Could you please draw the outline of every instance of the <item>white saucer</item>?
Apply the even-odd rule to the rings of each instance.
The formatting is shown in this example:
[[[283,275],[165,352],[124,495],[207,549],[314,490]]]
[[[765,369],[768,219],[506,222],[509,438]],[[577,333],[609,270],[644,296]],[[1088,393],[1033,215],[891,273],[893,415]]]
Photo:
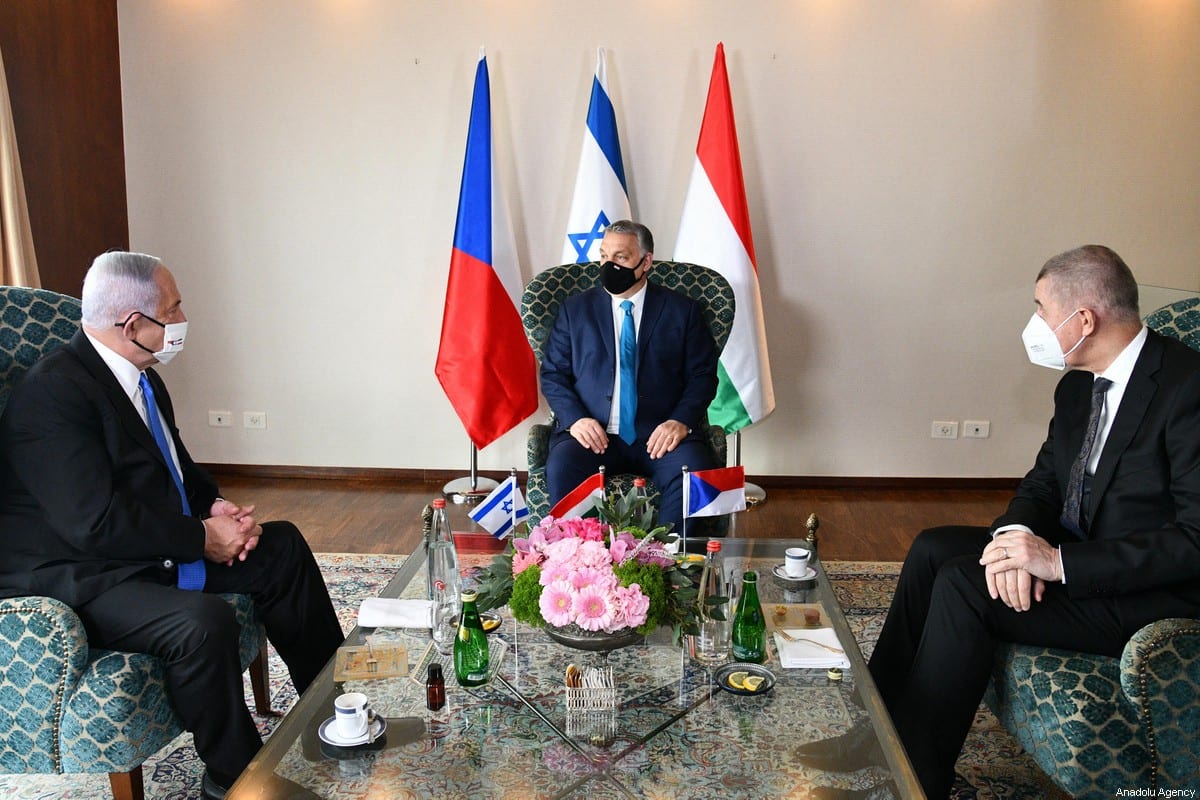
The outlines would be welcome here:
[[[318,736],[325,743],[339,747],[348,747],[366,744],[371,740],[367,734],[351,739],[344,739],[336,733],[335,717],[331,716],[318,727]],[[386,722],[382,716],[376,716],[372,723],[375,738],[378,739],[386,729]]]
[[[778,578],[785,581],[803,581],[810,580],[816,577],[816,569],[808,565],[804,574],[797,577],[793,577],[787,574],[784,564],[779,564],[774,567],[773,574]]]

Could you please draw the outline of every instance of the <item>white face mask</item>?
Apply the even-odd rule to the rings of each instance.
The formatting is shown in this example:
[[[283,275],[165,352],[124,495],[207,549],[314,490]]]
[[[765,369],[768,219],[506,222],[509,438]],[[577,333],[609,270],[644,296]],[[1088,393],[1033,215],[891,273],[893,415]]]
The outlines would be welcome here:
[[[1035,312],[1022,333],[1022,338],[1028,357],[1033,364],[1061,371],[1066,367],[1066,357],[1075,351],[1088,336],[1084,335],[1068,352],[1063,352],[1056,336],[1057,331],[1079,312],[1076,310],[1055,328],[1051,329],[1048,323]]]
[[[164,326],[164,336],[162,348],[152,354],[161,364],[166,364],[178,354],[183,351],[188,327],[188,321],[176,323],[169,323]]]

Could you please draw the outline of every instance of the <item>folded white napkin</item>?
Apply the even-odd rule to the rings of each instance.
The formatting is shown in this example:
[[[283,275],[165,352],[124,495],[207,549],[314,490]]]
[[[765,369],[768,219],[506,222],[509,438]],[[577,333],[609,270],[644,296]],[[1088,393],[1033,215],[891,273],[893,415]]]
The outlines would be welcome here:
[[[850,668],[850,663],[844,652],[834,652],[811,642],[817,642],[839,650],[844,650],[832,628],[823,628],[809,629],[789,629],[785,631],[799,641],[787,641],[776,631],[774,638],[782,667],[786,669],[803,668],[815,669],[842,668]]]
[[[358,626],[365,627],[431,628],[432,622],[433,600],[407,599],[369,598],[362,601],[358,614]]]

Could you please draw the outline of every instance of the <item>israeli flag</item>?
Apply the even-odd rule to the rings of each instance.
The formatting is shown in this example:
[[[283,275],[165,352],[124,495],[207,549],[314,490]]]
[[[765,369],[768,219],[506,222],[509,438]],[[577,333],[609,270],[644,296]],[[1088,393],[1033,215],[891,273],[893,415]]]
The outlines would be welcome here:
[[[527,519],[529,513],[522,493],[519,487],[515,476],[510,476],[489,494],[487,498],[469,513],[470,518],[497,538],[504,538],[510,535],[517,524]]]
[[[606,227],[613,221],[632,218],[619,142],[615,110],[608,94],[604,47],[597,50],[597,66],[593,82],[580,160],[562,257],[564,263],[585,263],[598,260],[598,249]]]

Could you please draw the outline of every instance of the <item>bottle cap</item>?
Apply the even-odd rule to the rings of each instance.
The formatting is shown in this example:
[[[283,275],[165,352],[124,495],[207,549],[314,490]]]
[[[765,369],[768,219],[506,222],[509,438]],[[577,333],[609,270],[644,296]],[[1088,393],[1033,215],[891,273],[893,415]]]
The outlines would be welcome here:
[[[445,508],[446,504],[446,500],[443,498],[436,498],[431,502],[431,506],[436,509],[441,508]]]
[[[427,679],[432,680],[439,680],[443,678],[443,673],[441,663],[434,662],[429,665],[427,672]]]
[[[721,541],[718,539],[709,539],[707,546],[707,552],[719,552],[721,549]]]
[[[646,482],[645,478],[639,477],[634,478],[633,485],[638,488],[643,488],[646,486]]]
[[[461,595],[461,599],[465,602],[475,602],[477,597],[476,591],[472,590],[464,590]]]

